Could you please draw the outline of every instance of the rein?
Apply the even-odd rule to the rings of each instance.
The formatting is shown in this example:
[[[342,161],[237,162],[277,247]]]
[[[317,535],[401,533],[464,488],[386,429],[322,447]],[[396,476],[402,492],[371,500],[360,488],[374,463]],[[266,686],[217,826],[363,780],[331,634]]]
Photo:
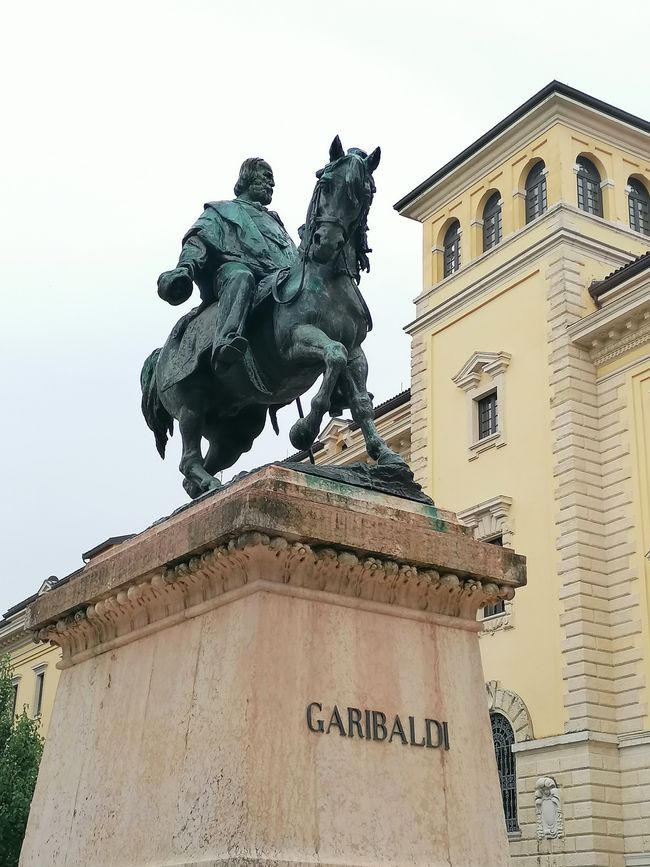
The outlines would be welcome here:
[[[357,295],[361,302],[371,330],[372,322],[369,311],[350,270],[345,253],[345,248],[350,238],[359,227],[368,209],[364,207],[361,208],[357,217],[348,229],[340,218],[334,217],[321,217],[316,214],[320,203],[322,187],[322,179],[318,179],[308,211],[308,216],[317,215],[310,219],[307,240],[301,252],[302,264],[300,284],[294,293],[288,297],[281,299],[278,292],[280,277],[286,273],[286,269],[277,272],[276,277],[271,288],[271,293],[274,301],[278,304],[289,304],[303,292],[307,260],[315,234],[319,227],[325,224],[331,224],[336,226],[341,230],[343,238],[343,244],[337,254],[334,261],[342,255],[343,261],[345,266],[344,271],[350,280]]]

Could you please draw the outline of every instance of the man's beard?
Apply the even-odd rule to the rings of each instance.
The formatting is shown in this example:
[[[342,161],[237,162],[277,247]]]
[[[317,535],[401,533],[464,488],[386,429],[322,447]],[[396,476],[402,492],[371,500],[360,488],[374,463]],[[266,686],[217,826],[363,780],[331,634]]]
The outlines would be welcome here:
[[[273,192],[271,188],[265,184],[257,182],[255,182],[248,188],[248,194],[251,199],[265,206],[271,204]]]

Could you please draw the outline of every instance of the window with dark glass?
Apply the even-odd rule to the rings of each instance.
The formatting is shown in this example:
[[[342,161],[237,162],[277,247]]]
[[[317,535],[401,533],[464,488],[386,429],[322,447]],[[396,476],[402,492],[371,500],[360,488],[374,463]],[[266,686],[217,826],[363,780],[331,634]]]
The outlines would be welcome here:
[[[519,831],[517,813],[516,757],[511,748],[515,742],[513,729],[506,717],[498,713],[491,713],[491,724],[500,786],[507,832],[514,832]]]
[[[36,685],[34,717],[40,716],[42,709],[44,682],[45,672],[39,672],[36,676]]]
[[[448,276],[459,270],[461,261],[460,254],[460,225],[458,221],[454,221],[449,227],[444,238],[444,277]]]
[[[504,600],[497,600],[496,602],[483,606],[482,613],[483,620],[485,619],[506,613],[505,612],[505,604]],[[501,534],[490,539],[485,539],[484,541],[491,544],[503,547],[503,538]]]
[[[497,393],[495,391],[477,400],[478,424],[478,439],[481,440],[498,432],[497,399]]]
[[[502,217],[500,197],[500,193],[495,191],[486,202],[483,214],[483,248],[485,252],[500,243],[502,233]]]
[[[12,716],[12,720],[16,713],[17,706],[18,690],[18,684],[16,681],[13,685],[13,693]]]
[[[545,212],[547,208],[547,190],[544,161],[540,161],[531,169],[526,180],[525,188],[526,202],[526,223],[531,222]]]
[[[578,167],[577,176],[577,197],[578,207],[584,211],[602,217],[601,177],[596,167],[588,158],[580,156],[576,162]]]
[[[629,192],[628,198],[629,210],[629,217],[630,227],[635,231],[642,233],[646,235],[650,235],[650,197],[646,188],[640,181],[631,178],[628,180]]]

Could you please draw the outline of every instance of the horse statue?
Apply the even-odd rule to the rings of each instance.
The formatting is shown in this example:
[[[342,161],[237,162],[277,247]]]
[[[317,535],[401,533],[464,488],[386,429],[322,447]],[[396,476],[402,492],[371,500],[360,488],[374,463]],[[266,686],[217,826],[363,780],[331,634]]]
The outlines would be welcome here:
[[[307,414],[292,425],[289,438],[295,449],[308,450],[318,435],[325,413],[338,415],[347,407],[363,434],[368,454],[378,464],[409,470],[403,459],[384,442],[375,425],[372,401],[366,386],[368,367],[362,344],[373,324],[358,287],[360,269],[369,270],[366,240],[366,220],[375,190],[373,175],[380,161],[380,148],[368,154],[354,147],[345,152],[337,135],[330,149],[330,161],[316,174],[317,180],[308,209],[298,254],[293,265],[260,281],[246,324],[247,350],[241,360],[221,370],[205,355],[190,375],[161,390],[159,386],[161,366],[173,366],[178,344],[178,325],[162,349],[156,349],[145,361],[141,375],[143,413],[163,459],[168,436],[173,433],[173,419],[177,419],[182,439],[181,471],[185,490],[193,498],[221,486],[215,474],[233,465],[262,431],[269,411],[277,434],[276,410],[301,397],[323,375]],[[213,303],[198,315],[218,316],[218,303]],[[205,455],[201,452],[202,437],[210,443]]]

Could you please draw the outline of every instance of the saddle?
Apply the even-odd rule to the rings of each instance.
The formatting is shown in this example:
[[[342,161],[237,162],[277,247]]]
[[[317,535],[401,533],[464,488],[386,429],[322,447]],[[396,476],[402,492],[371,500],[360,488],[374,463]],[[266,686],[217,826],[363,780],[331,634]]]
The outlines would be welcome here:
[[[172,330],[161,352],[156,373],[159,390],[164,391],[191,375],[206,356],[211,358],[214,336],[217,330],[218,310],[218,302],[207,303],[203,302],[180,318]],[[263,278],[257,286],[251,307],[251,314],[281,298],[278,294],[290,272],[290,268],[284,268]],[[244,365],[247,376],[253,388],[262,396],[266,396],[270,393],[250,346],[244,358]]]

